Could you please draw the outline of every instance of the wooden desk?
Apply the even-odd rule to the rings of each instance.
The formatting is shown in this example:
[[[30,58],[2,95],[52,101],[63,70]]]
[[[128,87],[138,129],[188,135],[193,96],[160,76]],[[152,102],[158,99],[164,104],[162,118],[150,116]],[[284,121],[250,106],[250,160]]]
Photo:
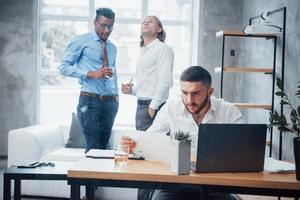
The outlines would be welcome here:
[[[157,162],[136,160],[129,160],[128,165],[122,169],[115,168],[113,159],[92,159],[86,158],[81,160],[68,170],[67,178],[68,182],[71,186],[71,199],[75,200],[79,199],[79,190],[81,185],[86,186],[88,191],[92,192],[89,196],[93,194],[93,186],[100,186],[124,187],[143,188],[166,189],[178,189],[179,187],[191,185],[196,186],[201,186],[208,190],[223,192],[246,194],[255,194],[275,196],[300,197],[300,181],[297,181],[294,173],[279,174],[266,172],[252,173],[195,173],[191,172],[190,175],[181,175],[179,176],[172,173],[169,165]]]

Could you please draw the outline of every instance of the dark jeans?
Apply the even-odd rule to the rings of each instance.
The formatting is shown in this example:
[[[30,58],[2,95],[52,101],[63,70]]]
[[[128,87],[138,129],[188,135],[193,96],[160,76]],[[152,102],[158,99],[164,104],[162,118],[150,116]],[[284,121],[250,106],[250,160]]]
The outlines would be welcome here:
[[[149,105],[151,102],[151,100],[138,100],[137,105],[135,120],[136,120],[136,130],[142,131],[146,131],[152,124],[154,120],[157,113],[164,104],[160,105],[154,117],[150,117],[148,109],[149,109]]]
[[[136,117],[136,129],[140,131],[146,131],[152,124],[155,118],[157,113],[164,104],[164,103],[159,107],[154,117],[150,117],[148,109],[149,109],[149,105],[151,102],[151,100],[138,100],[137,104]],[[138,200],[150,200],[154,191],[155,190],[145,189],[138,189]]]
[[[98,98],[89,96],[82,96],[82,94],[79,98],[79,103],[77,107],[78,118],[81,124],[86,141],[86,152],[91,149],[106,149],[111,133],[112,128],[118,109],[118,101],[114,100],[107,101],[103,101]]]

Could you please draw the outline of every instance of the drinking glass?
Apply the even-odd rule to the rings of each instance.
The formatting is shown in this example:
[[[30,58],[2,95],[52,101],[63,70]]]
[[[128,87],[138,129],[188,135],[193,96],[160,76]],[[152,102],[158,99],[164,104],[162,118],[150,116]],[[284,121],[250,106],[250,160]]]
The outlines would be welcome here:
[[[129,153],[129,146],[125,145],[121,145],[123,146],[116,146],[114,149],[114,158],[115,166],[118,167],[122,167],[127,166],[128,159]]]

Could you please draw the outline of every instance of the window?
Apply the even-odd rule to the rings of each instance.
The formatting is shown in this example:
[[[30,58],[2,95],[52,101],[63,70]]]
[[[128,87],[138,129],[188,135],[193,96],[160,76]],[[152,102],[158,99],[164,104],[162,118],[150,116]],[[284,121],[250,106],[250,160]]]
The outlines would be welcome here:
[[[41,38],[40,45],[41,51],[40,61],[41,65],[40,72],[40,122],[47,122],[63,124],[69,124],[71,120],[71,113],[76,111],[80,89],[77,79],[68,78],[60,75],[57,70],[66,47],[71,38],[78,34],[85,33],[93,30],[93,22],[96,8],[101,7],[111,7],[116,14],[116,22],[112,33],[110,39],[117,47],[117,68],[119,81],[119,85],[123,82],[127,81],[134,77],[136,64],[139,52],[139,34],[140,22],[142,18],[148,15],[156,15],[161,19],[167,34],[166,43],[172,47],[175,54],[174,69],[175,89],[176,87],[176,79],[183,69],[191,64],[193,28],[192,18],[193,6],[193,0],[121,0],[88,0],[84,1],[80,0],[43,0],[40,6],[41,16],[40,31]],[[115,125],[122,125],[133,126],[135,121],[136,97],[129,95],[125,95],[120,93],[120,102],[119,111],[115,121]]]

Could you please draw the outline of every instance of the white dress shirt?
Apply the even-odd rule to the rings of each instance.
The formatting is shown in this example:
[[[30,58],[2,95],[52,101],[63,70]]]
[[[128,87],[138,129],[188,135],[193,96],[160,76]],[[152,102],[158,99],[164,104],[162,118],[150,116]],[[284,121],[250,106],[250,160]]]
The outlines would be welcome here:
[[[192,152],[195,152],[196,148],[196,144],[198,133],[198,126],[193,117],[191,113],[189,113],[184,104],[181,98],[176,99],[168,100],[158,113],[151,127],[146,132],[151,132],[170,133],[172,138],[172,134],[178,131],[189,132],[192,138]],[[202,123],[243,123],[244,120],[238,108],[237,108],[231,103],[225,101],[221,99],[211,96],[210,100],[211,106],[203,119]]]
[[[172,48],[157,39],[156,39],[144,47],[141,48],[140,56],[136,67],[137,85],[133,89],[133,93],[138,97],[136,98],[145,100],[152,99],[152,100],[149,106],[153,109],[157,110],[160,105],[165,102],[169,94],[169,90],[173,83],[172,74],[173,70],[174,54]]]

